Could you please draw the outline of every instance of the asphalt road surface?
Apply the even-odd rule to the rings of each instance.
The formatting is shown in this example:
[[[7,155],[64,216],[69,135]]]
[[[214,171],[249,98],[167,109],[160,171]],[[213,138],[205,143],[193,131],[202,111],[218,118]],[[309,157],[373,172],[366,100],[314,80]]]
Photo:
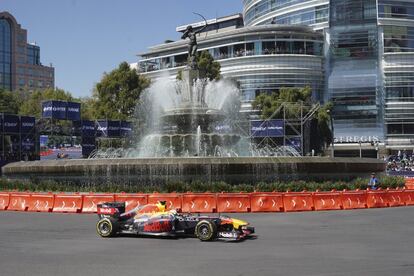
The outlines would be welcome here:
[[[238,214],[233,216],[250,221],[256,228],[258,239],[235,243],[223,242],[201,242],[197,239],[170,239],[123,237],[105,239],[98,237],[95,231],[96,215],[78,215],[39,213],[0,212],[0,275],[135,275],[254,275],[258,276],[267,275],[414,275],[414,206],[401,208],[371,209],[348,211],[289,213],[255,214]]]

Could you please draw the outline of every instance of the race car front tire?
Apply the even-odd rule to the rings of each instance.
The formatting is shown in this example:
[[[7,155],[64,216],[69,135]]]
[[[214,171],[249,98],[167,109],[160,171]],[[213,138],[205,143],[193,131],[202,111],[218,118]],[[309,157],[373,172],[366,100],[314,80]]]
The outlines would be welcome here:
[[[209,241],[214,240],[217,236],[217,228],[215,224],[213,222],[205,220],[201,220],[203,221],[198,222],[195,228],[195,235],[202,241]]]
[[[118,225],[117,221],[113,218],[104,218],[100,220],[99,220],[96,226],[97,233],[102,237],[112,237],[116,235],[118,231]]]

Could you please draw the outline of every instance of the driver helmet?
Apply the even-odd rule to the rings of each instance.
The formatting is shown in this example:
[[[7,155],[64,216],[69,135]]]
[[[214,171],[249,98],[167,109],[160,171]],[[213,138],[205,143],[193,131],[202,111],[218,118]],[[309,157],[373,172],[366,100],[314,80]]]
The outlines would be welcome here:
[[[160,201],[156,204],[157,206],[159,211],[161,212],[165,212],[166,210],[166,201]]]

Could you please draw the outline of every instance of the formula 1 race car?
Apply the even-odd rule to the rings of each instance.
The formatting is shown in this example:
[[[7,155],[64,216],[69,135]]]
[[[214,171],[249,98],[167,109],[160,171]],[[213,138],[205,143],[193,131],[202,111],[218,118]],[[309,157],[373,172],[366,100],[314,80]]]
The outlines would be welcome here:
[[[181,213],[174,210],[166,210],[166,202],[161,201],[156,204],[149,204],[140,206],[128,212],[125,212],[125,202],[111,202],[99,204],[97,211],[99,218],[96,227],[97,233],[102,237],[112,237],[121,234],[130,234],[173,237],[184,236],[195,236],[202,241],[209,241],[217,239],[232,241],[240,240],[250,236],[254,233],[254,227],[249,226],[247,222],[222,215],[216,216],[197,215],[189,213]]]

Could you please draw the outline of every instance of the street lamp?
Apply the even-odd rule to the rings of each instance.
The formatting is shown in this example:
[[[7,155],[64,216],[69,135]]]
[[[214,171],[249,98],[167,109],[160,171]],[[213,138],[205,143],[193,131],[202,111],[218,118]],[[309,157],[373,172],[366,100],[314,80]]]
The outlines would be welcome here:
[[[334,146],[334,128],[332,115],[331,110],[328,109],[327,112],[330,118],[331,132],[331,157],[333,158],[335,157],[334,152],[335,151]]]

